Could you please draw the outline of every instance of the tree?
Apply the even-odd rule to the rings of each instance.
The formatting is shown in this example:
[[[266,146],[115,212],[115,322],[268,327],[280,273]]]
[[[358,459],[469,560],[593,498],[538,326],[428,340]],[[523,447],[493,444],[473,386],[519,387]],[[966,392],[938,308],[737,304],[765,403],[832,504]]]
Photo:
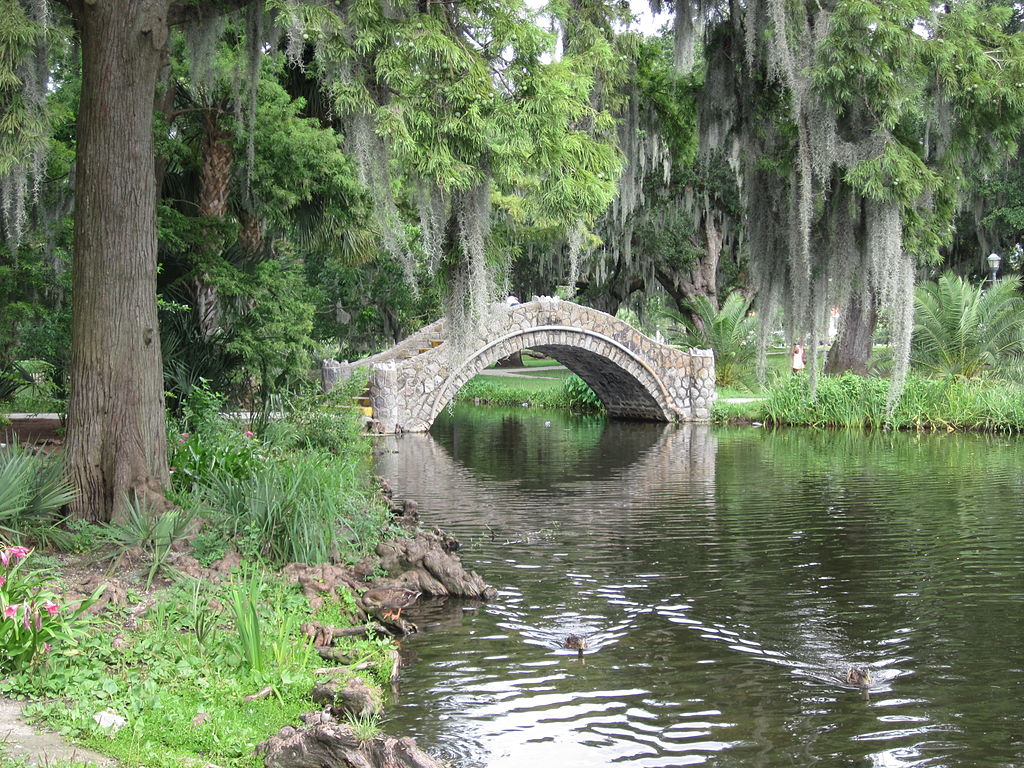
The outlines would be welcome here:
[[[72,299],[71,395],[68,408],[67,462],[72,480],[80,492],[72,508],[77,517],[96,520],[110,519],[127,497],[160,498],[168,479],[162,373],[156,299],[157,252],[153,128],[153,103],[158,75],[164,60],[172,4],[167,0],[72,0],[70,5],[82,48],[82,92],[79,109]]]
[[[284,0],[224,0],[64,0],[82,51],[82,85],[78,119],[71,374],[67,452],[69,471],[80,492],[72,511],[81,518],[104,520],[117,516],[124,500],[139,497],[157,504],[167,478],[161,355],[157,319],[156,159],[154,153],[153,108],[173,26],[187,22],[217,38],[222,27],[214,22],[230,11],[240,14],[247,48],[238,78],[248,85],[241,127],[251,148],[260,64],[270,30],[265,30],[266,10],[285,27],[286,51],[293,66],[310,65],[337,113],[347,117],[345,128],[376,209],[380,237],[391,254],[412,253],[404,212],[418,207],[426,254],[443,254],[444,269],[426,259],[429,274],[444,273],[475,304],[492,293],[485,276],[508,258],[487,239],[492,198],[532,220],[547,217],[564,223],[595,218],[609,201],[618,169],[618,154],[602,136],[610,132],[610,117],[590,104],[591,83],[599,79],[604,56],[599,48],[559,60],[552,55],[556,37],[539,29],[534,13],[516,0],[480,7],[471,4],[410,2],[379,7]],[[0,22],[0,99],[6,108],[0,144],[0,178],[18,205],[5,206],[5,232],[17,234],[32,175],[38,143],[45,137],[45,52],[40,43],[54,23],[45,2],[4,0]],[[223,218],[222,194],[227,164],[222,126],[213,125],[206,153],[210,161],[203,209],[211,223]],[[254,243],[263,237],[265,221],[252,214],[242,222],[242,238]],[[245,173],[253,172],[250,151]]]
[[[912,288],[916,264],[937,261],[941,244],[948,242],[965,167],[989,167],[1006,153],[1020,130],[1024,106],[1017,83],[1024,69],[1024,54],[1008,8],[962,0],[936,8],[910,0],[889,3],[851,2],[789,4],[776,0],[752,0],[743,7],[732,3],[707,35],[706,109],[701,113],[702,146],[730,157],[744,194],[746,239],[759,316],[770,317],[784,304],[788,335],[822,337],[832,307],[844,307],[844,334],[868,339],[878,311],[887,315],[897,352],[891,396],[899,391],[908,360],[912,322]],[[846,345],[845,365],[854,365],[867,347],[861,341]]]

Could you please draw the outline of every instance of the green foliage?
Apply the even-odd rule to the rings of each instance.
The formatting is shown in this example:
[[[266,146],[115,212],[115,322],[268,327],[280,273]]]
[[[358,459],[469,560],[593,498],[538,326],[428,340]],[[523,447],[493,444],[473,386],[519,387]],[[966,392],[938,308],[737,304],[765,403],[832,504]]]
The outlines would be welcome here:
[[[197,432],[184,432],[170,438],[169,453],[173,487],[177,492],[190,492],[209,483],[215,478],[228,477],[243,480],[251,477],[268,458],[271,449],[259,440],[239,422],[225,419],[223,423]]]
[[[811,397],[806,375],[783,376],[767,393],[763,406],[763,420],[770,425],[802,425],[820,427],[860,428],[877,430],[898,429],[939,431],[956,430],[978,430],[1012,433],[1024,431],[1024,391],[1018,385],[986,378],[970,380],[938,380],[909,375],[905,391],[891,410],[891,415],[887,413],[888,381],[884,379],[866,378],[847,373],[838,377],[822,377],[818,382],[815,396]]]
[[[132,631],[125,631],[122,616],[114,614],[92,620],[91,631],[79,637],[76,647],[56,646],[44,665],[10,674],[0,683],[0,694],[38,699],[27,712],[66,736],[117,758],[121,764],[173,768],[184,764],[213,762],[226,768],[255,768],[257,761],[252,748],[313,707],[308,694],[315,681],[313,671],[320,663],[298,625],[309,617],[309,603],[293,586],[268,573],[250,572],[222,585],[183,580],[160,594]],[[345,644],[354,665],[368,660],[374,668],[387,666],[393,643],[387,639],[348,639]],[[114,734],[99,729],[92,718],[97,711],[106,709],[125,717],[129,723]],[[236,623],[231,596],[237,592],[246,619]],[[247,662],[245,643],[262,662],[262,673]],[[273,694],[247,701],[243,698],[269,686]],[[258,631],[258,644],[253,643],[253,627]]]
[[[910,361],[919,370],[940,378],[975,378],[989,371],[996,376],[1020,380],[1024,370],[1024,303],[1019,295],[1020,278],[1005,278],[990,286],[974,285],[947,271],[936,283],[928,282],[917,287],[915,294],[915,322]]]
[[[55,593],[53,581],[45,572],[28,568],[27,563],[32,551],[22,546],[9,546],[0,540],[0,674],[5,674],[22,672],[45,660],[55,644],[63,647],[73,645],[81,630],[77,623],[83,612],[95,602],[103,588],[73,608],[61,604]]]
[[[756,319],[749,314],[751,300],[739,293],[731,293],[718,311],[705,296],[697,297],[686,304],[693,317],[688,317],[672,312],[668,313],[677,325],[668,333],[675,343],[687,346],[713,350],[715,359],[716,387],[732,387],[741,386],[753,390],[756,385]]]
[[[0,368],[0,406],[14,399],[19,392],[31,386],[33,382],[31,375],[21,366],[13,362]]]
[[[258,610],[260,603],[260,591],[261,583],[258,573],[253,573],[240,585],[233,585],[229,591],[230,603],[239,645],[243,668],[253,673],[262,674],[267,666],[262,634],[262,628]]]
[[[477,401],[484,404],[510,406],[528,405],[551,408],[562,408],[583,412],[595,412],[603,410],[603,406],[588,385],[576,376],[567,377],[559,381],[528,380],[485,376],[477,376],[465,385],[457,394],[455,399],[460,402]]]
[[[26,449],[15,442],[0,449],[0,535],[18,541],[30,535],[43,536],[59,522],[57,515],[60,509],[75,498],[75,491],[64,478],[63,465],[59,460]]]
[[[570,410],[586,413],[599,412],[604,411],[604,406],[596,394],[584,380],[576,375],[572,375],[563,381],[559,394],[561,400],[565,402]]]
[[[373,548],[388,520],[381,504],[373,498],[366,483],[369,445],[361,435],[360,415],[356,410],[311,397],[296,399],[264,424],[262,437],[233,420],[219,415],[219,397],[199,388],[185,403],[183,424],[196,431],[171,435],[169,451],[174,485],[181,505],[203,516],[207,525],[194,544],[203,560],[210,561],[222,553],[226,542],[233,542],[244,554],[259,557],[279,566],[296,561],[315,563],[338,559],[357,560]],[[344,401],[365,383],[357,375],[333,396]]]
[[[164,565],[174,543],[182,539],[192,525],[195,516],[190,512],[180,508],[154,510],[141,498],[132,499],[126,498],[123,507],[122,518],[110,524],[104,529],[104,538],[115,544],[117,551],[112,569],[116,567],[130,550],[141,550],[151,562],[144,589],[149,590],[158,571]]]
[[[375,715],[354,715],[350,713],[346,713],[346,722],[353,730],[357,738],[364,739],[373,739],[381,736],[380,718]]]

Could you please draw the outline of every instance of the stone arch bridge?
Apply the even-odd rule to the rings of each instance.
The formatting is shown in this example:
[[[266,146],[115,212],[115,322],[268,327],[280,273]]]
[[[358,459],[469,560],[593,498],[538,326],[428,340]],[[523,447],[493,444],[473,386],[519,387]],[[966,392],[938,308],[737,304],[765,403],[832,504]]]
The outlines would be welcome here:
[[[383,433],[426,432],[440,412],[467,382],[491,364],[527,347],[550,356],[584,379],[601,400],[611,417],[659,421],[707,421],[714,396],[714,362],[711,350],[690,349],[688,353],[653,340],[608,313],[554,298],[545,297],[512,306],[497,303],[477,331],[457,340],[450,338],[445,319],[427,326],[389,350],[351,365],[369,368],[368,400],[376,430]]]

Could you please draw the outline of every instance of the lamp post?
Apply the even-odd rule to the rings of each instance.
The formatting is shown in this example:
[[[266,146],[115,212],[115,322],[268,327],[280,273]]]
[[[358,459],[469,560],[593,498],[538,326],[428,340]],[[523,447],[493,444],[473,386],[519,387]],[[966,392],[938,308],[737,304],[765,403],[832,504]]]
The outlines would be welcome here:
[[[993,252],[986,259],[990,269],[990,276],[991,284],[994,286],[996,282],[999,266],[1001,262],[1001,258],[998,254]]]

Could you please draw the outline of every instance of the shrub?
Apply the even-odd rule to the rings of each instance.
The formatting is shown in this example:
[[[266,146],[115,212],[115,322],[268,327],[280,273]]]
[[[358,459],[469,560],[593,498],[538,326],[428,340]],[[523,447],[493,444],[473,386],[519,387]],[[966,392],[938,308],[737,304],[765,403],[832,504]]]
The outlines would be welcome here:
[[[1005,278],[986,288],[969,283],[948,271],[938,281],[921,284],[915,291],[915,322],[912,342],[911,361],[915,368],[940,378],[975,378],[990,370],[996,375],[1019,380],[1024,377],[1024,303],[1018,294],[1021,281],[1017,278]]]
[[[581,412],[600,412],[605,410],[603,404],[597,395],[585,381],[575,374],[563,380],[559,394],[560,398],[570,410]]]
[[[706,297],[698,297],[686,305],[696,320],[682,316],[677,313],[668,313],[675,325],[669,332],[669,336],[675,343],[700,348],[709,348],[714,351],[715,361],[716,387],[741,387],[752,390],[756,385],[756,373],[755,369],[757,349],[755,319],[748,314],[752,300],[739,293],[731,293],[717,311]]]
[[[74,490],[64,478],[62,462],[42,454],[32,452],[14,443],[0,449],[0,534],[18,541],[32,533],[38,538],[45,538],[52,534],[59,519],[57,512],[76,497]]]

